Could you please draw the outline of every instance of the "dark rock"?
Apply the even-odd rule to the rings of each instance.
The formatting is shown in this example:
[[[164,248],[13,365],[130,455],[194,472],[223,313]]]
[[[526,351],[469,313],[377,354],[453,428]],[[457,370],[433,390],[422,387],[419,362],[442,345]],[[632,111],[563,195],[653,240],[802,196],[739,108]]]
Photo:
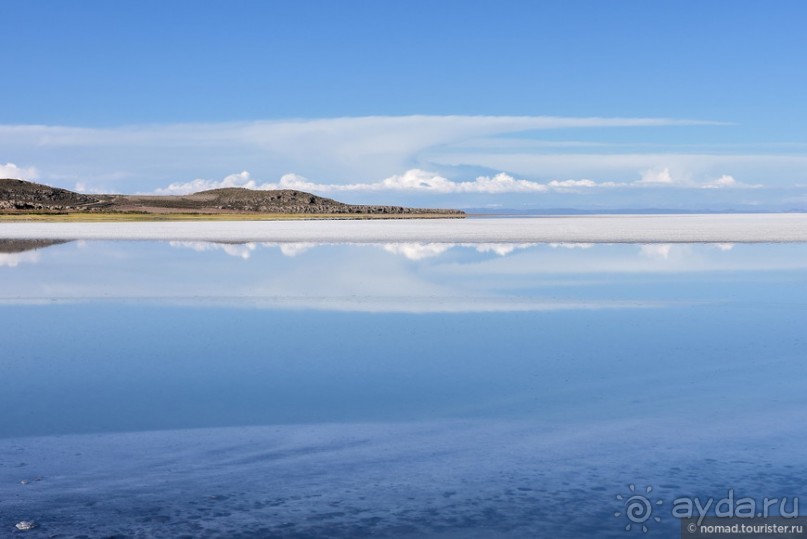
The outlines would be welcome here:
[[[378,205],[354,205],[296,190],[254,190],[242,188],[215,189],[182,196],[108,195],[85,195],[66,190],[14,179],[0,179],[0,211],[11,213],[42,212],[54,213],[75,212],[210,213],[255,213],[310,214],[399,215],[434,215],[450,217],[463,217],[465,212],[449,209],[428,209]]]

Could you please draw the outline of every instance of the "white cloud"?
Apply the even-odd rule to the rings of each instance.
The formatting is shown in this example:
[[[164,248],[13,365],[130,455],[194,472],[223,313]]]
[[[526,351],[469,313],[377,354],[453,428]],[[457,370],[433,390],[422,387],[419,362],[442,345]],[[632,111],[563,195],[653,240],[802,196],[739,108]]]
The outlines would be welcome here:
[[[696,187],[720,177],[727,170],[742,170],[744,179],[750,184],[762,184],[767,187],[793,187],[803,182],[803,172],[807,167],[807,154],[723,153],[621,153],[585,153],[508,151],[504,149],[468,151],[442,147],[421,154],[419,159],[427,161],[435,170],[458,165],[496,170],[516,171],[524,177],[539,178],[589,178],[600,182],[600,186],[605,186],[606,182],[624,182],[639,175],[638,186],[653,187],[665,186],[684,187]]]
[[[579,192],[582,190],[593,188],[631,187],[631,184],[626,182],[616,182],[610,181],[598,182],[588,179],[575,180],[570,179],[568,180],[551,180],[547,185],[553,190],[560,192]]]
[[[84,182],[78,181],[74,187],[74,191],[81,193],[90,194],[103,194],[108,193],[111,191],[102,187],[93,186],[89,186]]]
[[[473,180],[463,181],[453,181],[433,172],[416,169],[410,169],[402,174],[392,176],[376,182],[366,183],[326,184],[313,182],[302,176],[291,173],[283,175],[278,182],[257,183],[248,171],[229,175],[221,180],[196,179],[189,182],[173,183],[166,187],[156,189],[153,193],[159,195],[182,195],[212,189],[231,187],[239,187],[262,190],[293,189],[320,193],[374,191],[421,192],[439,194],[474,193],[490,194],[507,193],[541,193],[553,190],[564,191],[575,188],[624,187],[631,184],[610,182],[595,182],[591,180],[553,180],[546,184],[523,179],[516,179],[505,173],[499,173],[493,176],[479,176]]]
[[[752,189],[761,188],[764,186],[758,184],[752,185],[742,183],[737,181],[733,176],[725,174],[714,180],[705,183],[700,187],[708,189],[731,188],[748,188]]]
[[[716,180],[701,184],[675,181],[668,167],[658,167],[641,171],[642,179],[632,182],[599,182],[588,179],[551,180],[547,183],[515,178],[503,172],[492,176],[479,176],[473,180],[461,181],[451,180],[435,172],[412,168],[402,174],[391,176],[377,182],[336,184],[314,182],[298,174],[286,173],[276,182],[257,182],[246,169],[238,174],[231,174],[220,180],[197,179],[187,182],[173,183],[166,187],[156,189],[153,193],[159,195],[183,195],[211,189],[238,187],[261,190],[291,189],[322,193],[345,192],[417,192],[439,194],[477,193],[482,194],[567,192],[603,188],[660,187],[671,186],[709,188],[757,188],[761,185],[748,185],[738,182],[731,176],[723,175]]]
[[[668,167],[659,167],[642,171],[641,175],[641,179],[635,182],[639,184],[670,184],[675,183]]]
[[[264,177],[277,177],[290,169],[310,178],[328,178],[329,182],[340,183],[386,177],[398,171],[414,168],[432,168],[427,153],[459,143],[531,130],[613,127],[629,128],[702,124],[711,122],[654,118],[587,118],[524,116],[380,116],[266,121],[128,126],[105,128],[23,125],[0,125],[0,145],[6,155],[39,163],[47,178],[85,182],[114,175],[122,182],[142,182],[126,192],[153,189],[156,182],[171,178],[226,174],[228,170],[245,168]],[[520,170],[502,165],[498,170]],[[515,139],[504,144],[518,144]]]
[[[36,168],[32,167],[20,167],[13,163],[9,162],[4,164],[0,164],[0,178],[5,179],[35,180],[38,176],[38,172]]]
[[[549,186],[554,187],[593,187],[597,186],[597,183],[591,180],[585,179],[580,180],[553,180],[549,182]]]
[[[300,175],[292,173],[285,174],[276,182],[257,182],[248,171],[229,175],[221,180],[196,179],[189,182],[173,183],[166,187],[156,189],[153,193],[159,195],[182,195],[206,190],[231,187],[240,187],[259,190],[291,189],[322,193],[347,192],[417,192],[439,194],[477,193],[481,194],[571,192],[589,189],[610,188],[624,188],[652,186],[659,187],[678,185],[673,179],[668,168],[662,168],[643,171],[641,180],[630,182],[599,182],[588,179],[551,180],[547,183],[515,178],[503,172],[492,176],[479,176],[473,180],[461,181],[450,180],[437,173],[418,169],[411,169],[399,175],[395,175],[376,182],[335,184],[316,183]],[[705,188],[716,187],[762,187],[742,184],[725,175],[714,182],[703,184],[686,183],[680,186]]]
[[[728,175],[723,175],[709,184],[718,187],[733,187],[738,185],[738,183],[732,176]]]
[[[350,184],[346,186],[339,186],[334,190],[389,190],[412,191],[426,191],[440,193],[485,193],[522,192],[544,192],[548,190],[546,185],[536,182],[520,179],[516,179],[504,173],[499,173],[492,177],[480,176],[471,181],[453,181],[434,173],[412,168],[401,175],[391,176],[377,183],[363,184]]]
[[[200,179],[196,179],[189,182],[179,183],[173,183],[166,187],[156,189],[153,194],[160,195],[183,195],[211,189],[239,187],[254,189],[258,188],[255,182],[250,179],[250,175],[248,171],[242,171],[241,173],[228,175],[224,179],[219,181]]]
[[[352,193],[345,199],[355,203],[373,199],[394,205],[410,202],[402,194],[424,194],[421,205],[447,204],[432,195],[475,195],[458,197],[465,204],[483,204],[503,192],[514,195],[497,199],[509,208],[521,202],[534,203],[541,194],[598,193],[586,202],[602,207],[634,200],[659,200],[651,189],[678,188],[680,199],[704,200],[684,189],[712,189],[706,199],[747,200],[750,195],[734,191],[764,186],[789,188],[802,179],[807,160],[799,145],[783,153],[748,153],[689,145],[669,146],[666,153],[662,144],[624,146],[599,142],[538,140],[537,130],[580,128],[630,128],[706,124],[710,122],[656,118],[582,118],[527,116],[430,116],[416,115],[157,125],[139,125],[104,128],[16,125],[0,125],[0,144],[5,158],[18,163],[37,163],[38,169],[22,168],[10,163],[0,166],[3,175],[32,179],[88,193],[109,192],[149,192],[161,194],[183,194],[221,187],[242,187],[266,189],[296,189],[320,193]],[[782,193],[771,190],[755,195],[754,204],[782,199]],[[744,183],[723,172],[742,170]],[[584,146],[604,149],[585,153],[575,150]],[[648,189],[640,194],[625,191],[631,188]],[[529,136],[508,136],[530,130]],[[365,193],[390,193],[376,198]]]
[[[526,180],[517,180],[502,172],[492,177],[481,176],[472,181],[456,182],[443,177],[438,174],[417,169],[410,169],[403,174],[392,176],[374,183],[326,184],[312,182],[302,176],[295,174],[284,174],[277,183],[258,183],[252,179],[247,171],[237,174],[230,175],[220,181],[198,179],[184,183],[174,183],[165,188],[157,189],[154,194],[183,194],[225,187],[243,187],[264,190],[289,189],[322,192],[357,191],[421,191],[435,193],[491,193],[514,192],[543,192],[548,190],[546,185]]]
[[[375,116],[240,122],[136,125],[106,128],[90,128],[36,125],[0,125],[0,140],[7,140],[17,144],[34,144],[45,147],[110,146],[122,145],[139,146],[193,145],[210,147],[223,143],[235,142],[253,144],[266,148],[296,148],[300,142],[319,143],[329,142],[342,149],[352,148],[360,153],[375,153],[399,150],[401,144],[413,147],[429,146],[449,140],[461,140],[518,131],[578,128],[674,126],[687,125],[723,125],[719,122],[659,118],[618,118],[592,117],[411,115],[407,116]]]

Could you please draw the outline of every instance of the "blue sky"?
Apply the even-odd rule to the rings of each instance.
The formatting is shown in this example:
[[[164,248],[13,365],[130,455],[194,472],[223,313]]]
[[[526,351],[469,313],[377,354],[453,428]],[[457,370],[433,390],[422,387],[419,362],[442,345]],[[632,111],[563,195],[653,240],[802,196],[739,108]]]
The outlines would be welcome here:
[[[419,203],[464,206],[627,208],[631,207],[807,209],[807,138],[802,134],[807,115],[802,94],[807,86],[807,6],[801,2],[222,2],[8,2],[0,5],[0,15],[6,22],[0,57],[7,79],[0,91],[0,175],[25,177],[69,188],[131,192],[178,192],[221,185],[306,188],[349,201]]]

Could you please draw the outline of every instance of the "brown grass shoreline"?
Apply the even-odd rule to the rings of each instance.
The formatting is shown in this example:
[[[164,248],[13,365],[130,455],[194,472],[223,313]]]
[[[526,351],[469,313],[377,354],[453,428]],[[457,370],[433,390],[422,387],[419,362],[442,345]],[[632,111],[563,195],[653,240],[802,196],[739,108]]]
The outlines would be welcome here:
[[[315,214],[301,213],[147,213],[140,212],[43,213],[0,213],[0,222],[152,222],[175,221],[277,221],[300,220],[389,220],[412,219],[463,219],[465,214],[427,213],[395,214],[366,214],[332,213]]]

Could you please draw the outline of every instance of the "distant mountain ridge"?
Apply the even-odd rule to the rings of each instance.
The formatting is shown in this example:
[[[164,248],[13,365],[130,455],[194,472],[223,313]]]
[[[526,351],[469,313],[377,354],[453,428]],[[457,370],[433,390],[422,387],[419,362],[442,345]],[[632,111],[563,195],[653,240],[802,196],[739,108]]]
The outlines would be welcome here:
[[[296,190],[255,190],[243,188],[226,188],[209,190],[187,195],[156,196],[150,195],[83,194],[63,189],[16,179],[0,179],[0,211],[8,213],[41,212],[63,213],[68,212],[95,212],[190,213],[212,213],[327,214],[386,215],[434,215],[450,217],[461,217],[465,215],[463,211],[450,209],[431,209],[381,205],[354,205]]]

